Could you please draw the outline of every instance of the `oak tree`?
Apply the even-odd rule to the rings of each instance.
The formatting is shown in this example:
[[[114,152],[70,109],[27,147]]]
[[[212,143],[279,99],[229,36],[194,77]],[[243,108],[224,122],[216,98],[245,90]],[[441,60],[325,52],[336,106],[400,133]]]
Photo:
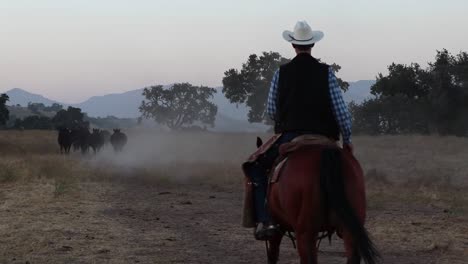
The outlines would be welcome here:
[[[166,125],[172,129],[180,129],[196,123],[213,126],[217,112],[217,107],[214,103],[210,101],[216,91],[215,89],[204,86],[194,86],[188,83],[176,83],[169,87],[165,87],[158,85],[144,88],[143,93],[145,99],[139,108],[144,118],[152,118],[158,123]]]

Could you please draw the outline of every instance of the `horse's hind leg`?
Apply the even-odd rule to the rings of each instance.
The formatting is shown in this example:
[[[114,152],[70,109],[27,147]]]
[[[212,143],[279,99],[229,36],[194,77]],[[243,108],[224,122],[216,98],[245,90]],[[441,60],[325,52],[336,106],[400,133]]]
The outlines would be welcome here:
[[[278,234],[268,241],[268,250],[267,254],[268,260],[268,264],[275,264],[277,263],[279,258],[280,246],[284,233],[280,233]]]
[[[348,232],[344,232],[343,235],[344,244],[346,253],[347,260],[347,264],[360,264],[361,262],[361,257],[359,253],[356,249],[354,245],[353,240],[351,236]]]
[[[317,237],[317,233],[303,232],[305,233],[298,233],[296,234],[297,242],[297,246],[300,257],[300,263],[303,264],[316,264],[318,263],[317,256],[317,250],[316,245]]]

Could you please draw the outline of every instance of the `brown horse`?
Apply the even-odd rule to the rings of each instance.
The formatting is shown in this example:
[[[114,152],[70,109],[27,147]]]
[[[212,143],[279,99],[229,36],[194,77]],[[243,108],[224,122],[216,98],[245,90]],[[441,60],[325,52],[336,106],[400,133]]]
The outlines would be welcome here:
[[[287,155],[287,160],[282,169],[277,182],[272,184],[268,197],[268,207],[274,220],[281,226],[281,232],[268,241],[268,263],[273,264],[278,261],[280,243],[286,231],[292,231],[296,234],[298,252],[300,256],[301,264],[317,264],[317,240],[320,232],[336,232],[344,241],[347,260],[347,264],[359,264],[362,258],[366,264],[377,263],[379,258],[378,252],[370,239],[364,226],[366,211],[366,203],[364,182],[362,170],[358,162],[350,151],[342,149],[336,146],[312,145],[297,149]]]

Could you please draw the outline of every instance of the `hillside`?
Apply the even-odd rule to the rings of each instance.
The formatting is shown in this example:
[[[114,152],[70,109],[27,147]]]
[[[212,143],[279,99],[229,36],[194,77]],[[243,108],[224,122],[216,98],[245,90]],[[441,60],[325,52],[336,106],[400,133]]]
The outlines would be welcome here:
[[[143,99],[142,93],[143,89],[139,89],[121,93],[111,94],[100,96],[94,96],[83,102],[78,104],[74,104],[71,106],[80,108],[90,116],[94,117],[98,117],[115,116],[121,118],[136,118],[141,115],[138,109]]]
[[[91,117],[101,117],[114,116],[120,118],[136,118],[140,116],[138,108],[144,99],[142,95],[142,89],[138,89],[126,92],[110,94],[99,96],[94,96],[83,102],[69,105],[80,108]],[[216,87],[217,91],[212,100],[218,107],[218,114],[216,118],[214,131],[266,131],[266,126],[259,124],[251,124],[247,122],[248,108],[242,104],[238,105],[230,103],[224,96],[222,92],[222,87]],[[49,99],[42,95],[36,94],[17,88],[5,92],[11,97],[8,105],[12,106],[16,105],[27,106],[28,102],[41,103],[45,105],[50,105],[54,103],[62,104],[66,108],[69,104],[65,104]],[[370,97],[370,87],[376,82],[371,80],[363,80],[355,82],[350,82],[349,90],[343,95],[346,102],[354,101],[359,104],[365,99]],[[23,117],[29,113],[20,109],[14,109],[15,116]]]
[[[14,88],[6,92],[6,93],[9,97],[8,105],[16,105],[18,104],[22,106],[27,106],[29,102],[36,103],[42,103],[47,106],[52,104],[55,103],[59,103],[59,102],[52,100],[49,99],[41,95],[32,93],[22,89],[18,88]]]
[[[375,80],[359,80],[361,81],[352,82],[348,83],[350,84],[348,91],[343,94],[345,101],[349,103],[349,102],[353,101],[358,104],[371,97],[370,91],[371,85],[375,84]]]

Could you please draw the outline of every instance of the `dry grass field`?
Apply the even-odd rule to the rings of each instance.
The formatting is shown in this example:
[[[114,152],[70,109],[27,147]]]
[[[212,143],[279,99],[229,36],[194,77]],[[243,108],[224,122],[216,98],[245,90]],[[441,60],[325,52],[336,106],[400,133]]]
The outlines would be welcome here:
[[[265,263],[264,244],[253,240],[250,230],[240,227],[242,199],[242,176],[239,165],[254,148],[255,134],[219,134],[201,133],[164,134],[148,131],[128,131],[129,141],[123,153],[115,154],[108,148],[97,155],[83,156],[75,152],[68,156],[60,156],[55,132],[39,131],[0,131],[0,263],[253,263]],[[358,137],[354,139],[356,154],[365,169],[368,192],[368,228],[383,256],[384,263],[417,264],[468,263],[468,138],[421,136],[386,136],[382,137]],[[334,238],[332,245],[322,243],[320,255],[321,263],[344,263],[342,243]],[[297,256],[289,241],[284,240],[280,263],[297,263]]]

